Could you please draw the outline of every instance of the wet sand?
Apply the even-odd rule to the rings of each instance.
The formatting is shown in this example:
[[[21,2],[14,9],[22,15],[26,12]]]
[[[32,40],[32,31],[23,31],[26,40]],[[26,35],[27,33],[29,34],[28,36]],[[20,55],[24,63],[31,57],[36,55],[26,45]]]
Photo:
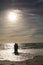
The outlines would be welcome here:
[[[32,59],[30,59],[23,61],[12,61],[4,60],[0,60],[0,65],[43,65],[43,56],[36,56]]]

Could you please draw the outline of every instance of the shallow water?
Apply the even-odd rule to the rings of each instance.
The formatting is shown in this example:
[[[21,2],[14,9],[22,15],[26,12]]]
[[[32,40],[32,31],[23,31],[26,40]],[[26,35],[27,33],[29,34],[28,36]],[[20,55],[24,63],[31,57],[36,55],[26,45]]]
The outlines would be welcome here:
[[[0,60],[4,60],[17,61],[23,61],[28,59],[32,59],[34,56],[39,55],[43,55],[43,49],[24,49],[20,48],[18,49],[19,55],[15,55],[14,52],[14,48],[13,50],[14,44],[13,42],[13,44],[11,43],[12,44],[8,43],[6,44],[0,44]]]

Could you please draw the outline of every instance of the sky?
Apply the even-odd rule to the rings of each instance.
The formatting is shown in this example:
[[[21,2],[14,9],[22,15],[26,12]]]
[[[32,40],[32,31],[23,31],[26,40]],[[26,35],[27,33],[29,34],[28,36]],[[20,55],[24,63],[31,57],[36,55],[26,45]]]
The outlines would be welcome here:
[[[25,43],[29,43],[27,42],[32,43],[38,43],[42,42],[43,44],[43,0],[0,0],[0,41],[3,42],[12,42]],[[17,17],[16,16],[16,20],[12,21],[8,19],[8,16],[10,12],[16,13]]]

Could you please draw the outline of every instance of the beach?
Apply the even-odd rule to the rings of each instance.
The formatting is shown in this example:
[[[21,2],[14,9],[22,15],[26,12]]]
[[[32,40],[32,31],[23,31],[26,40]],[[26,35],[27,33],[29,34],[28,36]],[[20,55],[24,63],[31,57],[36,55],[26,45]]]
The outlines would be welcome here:
[[[9,61],[5,60],[1,61],[0,59],[0,65],[43,65],[43,56],[36,56],[32,59],[31,59],[23,61]]]
[[[14,44],[1,44],[0,47],[0,65],[43,65],[43,49],[20,49],[19,47],[18,52],[20,54],[16,55],[14,53],[14,49],[13,48]]]
[[[43,55],[36,55],[29,53],[27,53],[19,52],[19,55],[14,55],[16,54],[12,53],[14,51],[11,52],[7,51],[5,52],[1,51],[2,53],[0,55],[0,65],[43,65]]]

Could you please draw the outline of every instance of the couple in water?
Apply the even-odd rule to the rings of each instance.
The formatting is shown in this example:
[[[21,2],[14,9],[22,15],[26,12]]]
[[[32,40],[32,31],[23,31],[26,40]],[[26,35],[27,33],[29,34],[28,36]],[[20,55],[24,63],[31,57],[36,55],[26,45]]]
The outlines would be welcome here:
[[[17,55],[18,55],[18,45],[19,44],[15,43],[14,48],[14,54]]]

